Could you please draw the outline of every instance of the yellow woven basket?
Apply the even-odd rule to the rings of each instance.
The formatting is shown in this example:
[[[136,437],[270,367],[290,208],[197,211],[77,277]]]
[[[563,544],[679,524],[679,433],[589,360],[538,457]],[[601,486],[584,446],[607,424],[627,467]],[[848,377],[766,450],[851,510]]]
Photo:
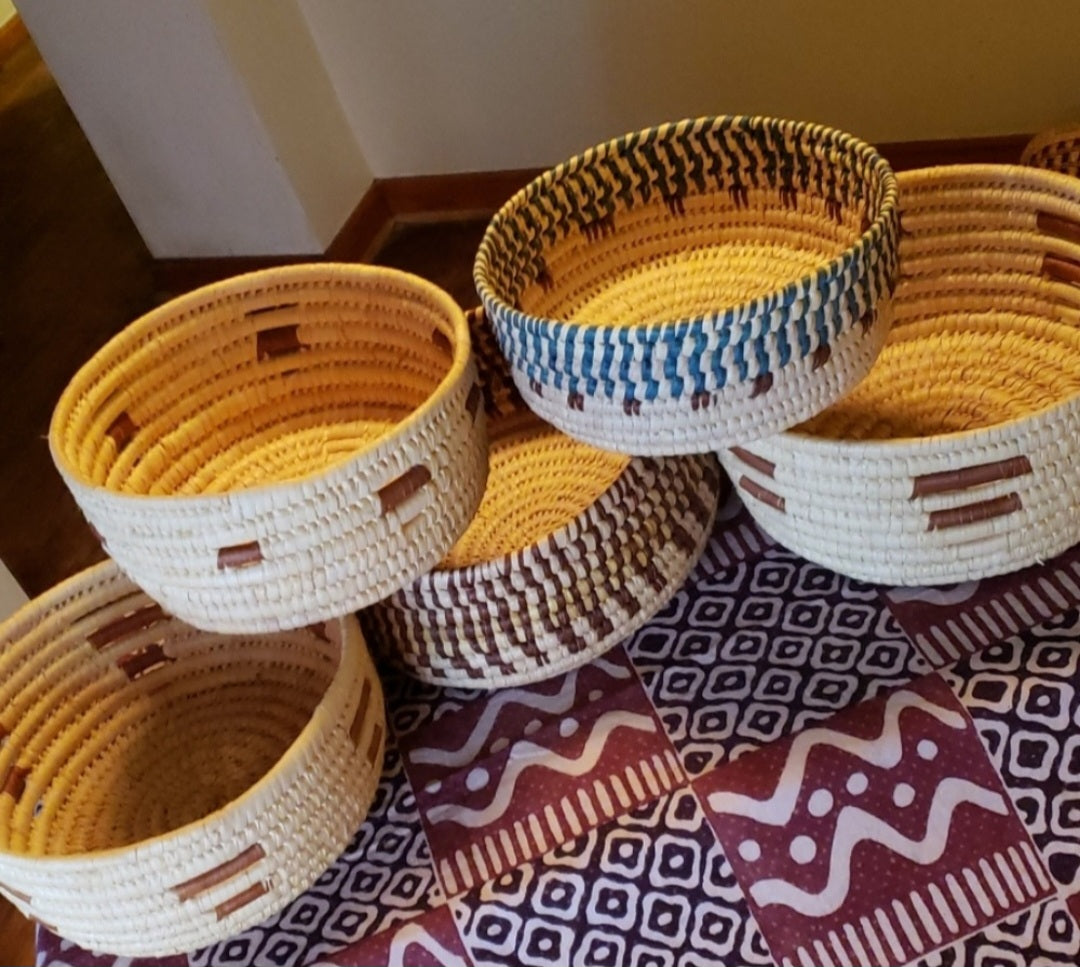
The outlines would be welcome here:
[[[223,637],[199,631],[169,616],[119,572],[111,561],[83,572],[28,604],[0,626],[0,891],[26,915],[84,947],[132,956],[157,956],[185,951],[228,937],[270,916],[310,886],[351,840],[366,815],[381,772],[385,727],[381,688],[354,617],[269,636]]]
[[[722,452],[721,459],[756,519],[774,538],[807,557],[858,578],[896,584],[952,583],[1015,570],[1051,557],[1080,540],[1080,180],[1021,166],[954,166],[899,174],[902,225],[901,276],[894,299],[895,321],[884,350],[868,377],[842,400],[793,431]]]
[[[596,448],[566,436],[531,413],[521,401],[482,312],[469,315],[491,431],[491,470],[485,497],[469,528],[439,565],[367,612],[379,637],[411,674],[427,682],[485,688],[525,684],[560,674],[590,661],[635,631],[667,603],[696,563],[708,538],[717,507],[719,469],[712,455],[660,458],[632,458]]]
[[[367,266],[322,264],[281,268],[250,274],[185,295],[138,320],[106,345],[80,370],[60,397],[49,432],[55,464],[108,552],[127,574],[174,615],[208,631],[245,632],[294,628],[344,614],[385,596],[437,563],[460,535],[480,503],[487,471],[485,424],[464,315],[448,295],[429,283],[398,271]]]

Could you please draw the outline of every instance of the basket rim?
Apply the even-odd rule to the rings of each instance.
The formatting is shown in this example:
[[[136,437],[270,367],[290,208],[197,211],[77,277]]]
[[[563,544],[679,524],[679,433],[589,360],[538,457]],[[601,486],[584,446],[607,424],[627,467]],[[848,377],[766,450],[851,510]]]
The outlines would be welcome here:
[[[125,845],[63,854],[33,855],[0,847],[0,856],[13,863],[32,868],[81,864],[100,861],[122,861],[139,853],[180,842],[199,829],[221,822],[246,809],[266,794],[269,787],[282,781],[282,776],[294,771],[296,762],[311,743],[312,737],[325,729],[332,720],[331,708],[340,704],[360,671],[359,651],[365,642],[356,615],[348,614],[334,620],[340,628],[339,658],[331,682],[302,730],[269,770],[237,797],[211,813],[169,831]],[[5,640],[12,626],[48,604],[85,584],[92,585],[116,579],[129,583],[132,590],[144,595],[147,601],[153,600],[127,577],[112,560],[108,559],[75,574],[28,601],[0,623],[0,642]],[[4,653],[0,650],[0,668]],[[373,707],[376,711],[381,707],[377,702]],[[170,615],[175,622],[183,620]],[[296,629],[288,634],[308,629]]]
[[[138,501],[150,507],[161,502],[171,507],[220,505],[240,497],[268,497],[289,492],[363,461],[370,454],[397,437],[406,435],[438,408],[466,374],[471,354],[470,336],[464,312],[450,294],[434,283],[412,273],[391,267],[345,262],[306,262],[243,273],[184,293],[143,314],[110,338],[73,375],[57,400],[49,423],[48,436],[49,449],[56,467],[65,480],[86,492],[100,493],[115,501]],[[175,494],[133,494],[90,481],[84,473],[72,463],[61,444],[64,422],[91,376],[104,360],[126,356],[118,351],[124,344],[148,331],[191,303],[231,295],[235,290],[266,280],[301,281],[327,274],[352,276],[359,281],[389,278],[406,287],[425,294],[444,309],[454,331],[453,357],[449,369],[433,392],[422,403],[386,433],[349,454],[301,477],[226,490],[219,493]]]
[[[674,130],[695,127],[717,130],[733,127],[769,127],[798,134],[809,132],[814,139],[832,139],[851,155],[862,155],[868,166],[880,171],[884,186],[884,200],[872,223],[853,244],[811,272],[755,298],[699,315],[616,327],[632,338],[656,338],[659,334],[692,324],[709,326],[722,325],[725,316],[751,317],[767,312],[790,290],[826,281],[835,277],[856,261],[870,258],[887,235],[887,227],[898,205],[896,177],[887,160],[869,143],[831,126],[758,115],[711,115],[669,122],[630,132],[595,145],[540,174],[508,199],[494,215],[484,233],[474,261],[473,280],[484,306],[498,325],[524,325],[527,332],[554,335],[576,332],[601,331],[615,327],[533,315],[515,309],[496,292],[489,275],[490,253],[502,223],[530,204],[536,196],[555,185],[564,177],[618,152],[626,139],[632,137],[662,137]]]

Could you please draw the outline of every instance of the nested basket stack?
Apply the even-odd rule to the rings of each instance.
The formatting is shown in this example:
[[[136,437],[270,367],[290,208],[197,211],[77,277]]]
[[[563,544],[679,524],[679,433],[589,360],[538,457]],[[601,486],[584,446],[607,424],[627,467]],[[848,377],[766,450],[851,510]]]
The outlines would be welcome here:
[[[377,635],[412,675],[431,683],[487,688],[524,684],[557,675],[590,661],[638,629],[674,595],[703,551],[716,512],[719,469],[713,456],[632,458],[595,448],[566,436],[531,413],[521,401],[482,311],[470,314],[470,325],[488,416],[491,462],[488,486],[475,519],[439,566],[372,608],[369,614]]]
[[[869,371],[889,328],[888,296],[895,280],[897,231],[895,178],[875,150],[840,132],[815,125],[760,118],[722,117],[672,123],[602,144],[542,175],[512,198],[494,217],[481,244],[473,271],[477,288],[527,406],[571,436],[601,447],[636,455],[704,452],[777,432],[808,418],[851,389]]]
[[[904,173],[899,178],[903,233],[900,253],[901,277],[894,299],[895,321],[882,355],[866,380],[845,398],[795,430],[721,453],[722,462],[745,496],[748,508],[771,536],[809,558],[861,579],[898,584],[952,583],[1015,570],[1053,556],[1080,541],[1080,479],[1075,465],[1080,429],[1080,181],[1059,174],[1014,166],[955,166]]]
[[[464,314],[442,290],[404,273],[362,266],[312,265],[256,273],[193,292],[139,319],[107,344],[76,375],[57,404],[49,441],[59,470],[114,561],[96,566],[30,603],[0,627],[0,890],[23,912],[83,946],[133,956],[174,954],[226,938],[266,918],[309,887],[350,841],[368,811],[380,773],[386,731],[380,684],[352,611],[395,590],[443,558],[480,504],[487,472],[485,420]]]

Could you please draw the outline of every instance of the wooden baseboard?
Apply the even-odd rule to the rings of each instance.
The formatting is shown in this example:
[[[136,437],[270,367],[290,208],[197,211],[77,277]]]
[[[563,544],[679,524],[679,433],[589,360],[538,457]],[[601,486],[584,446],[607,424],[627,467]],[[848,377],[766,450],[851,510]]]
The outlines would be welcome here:
[[[29,34],[20,16],[16,13],[0,26],[0,66],[4,63],[21,45],[30,40]]]
[[[365,193],[323,255],[253,256],[218,258],[158,259],[154,267],[155,283],[161,296],[173,295],[247,271],[298,262],[327,261],[370,261],[375,257],[397,223],[488,217],[511,196],[544,169],[518,169],[376,179]],[[896,170],[955,163],[1017,163],[1030,135],[1021,134],[995,137],[882,143],[877,148]]]

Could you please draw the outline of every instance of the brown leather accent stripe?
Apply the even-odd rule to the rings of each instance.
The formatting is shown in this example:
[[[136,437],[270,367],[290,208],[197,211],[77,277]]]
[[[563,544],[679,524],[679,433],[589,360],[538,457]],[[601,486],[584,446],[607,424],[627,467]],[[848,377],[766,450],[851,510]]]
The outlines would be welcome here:
[[[1036,224],[1038,229],[1045,234],[1080,245],[1080,223],[1047,212],[1039,211],[1036,217]]]
[[[116,665],[133,681],[158,666],[175,661],[172,657],[166,655],[160,643],[154,643],[142,649],[126,654],[117,660]]]
[[[106,434],[113,439],[118,450],[122,450],[131,440],[139,429],[128,413],[124,411],[116,417],[106,430]]]
[[[760,501],[781,512],[785,512],[786,503],[783,497],[767,489],[744,475],[739,479],[739,487]]]
[[[256,353],[258,362],[298,353],[304,348],[298,336],[298,325],[294,324],[258,331],[256,338]]]
[[[1080,284],[1080,263],[1048,254],[1043,257],[1042,266],[1042,274],[1053,280],[1069,284]]]
[[[360,699],[349,729],[350,738],[354,745],[358,743],[363,726],[366,720],[370,704],[372,692],[372,685],[370,679],[365,678],[363,682]]]
[[[376,723],[366,754],[366,758],[370,765],[374,766],[377,760],[379,751],[382,745],[383,735],[383,728],[381,724]]]
[[[261,550],[258,540],[247,543],[220,548],[217,557],[217,566],[219,570],[242,568],[259,564],[263,559]]]
[[[915,477],[911,499],[922,496],[964,490],[990,482],[1018,477],[1032,473],[1032,468],[1027,456],[1020,456],[989,463],[970,466],[959,469],[921,475]]]
[[[812,355],[812,371],[816,371],[825,365],[829,360],[831,356],[831,348],[826,344],[822,344],[815,349]]]
[[[474,384],[469,393],[466,402],[466,408],[470,415],[475,418],[483,398],[482,390],[478,384]]]
[[[775,477],[775,464],[768,460],[744,449],[740,447],[730,447],[729,452],[743,463],[766,476],[773,478]]]
[[[233,858],[209,870],[171,888],[181,902],[188,900],[239,874],[264,858],[266,854],[261,844],[257,843],[250,846]]]
[[[281,311],[296,309],[299,307],[299,302],[287,302],[250,309],[244,312],[244,317],[249,318]]]
[[[154,603],[146,606],[113,621],[88,634],[87,639],[89,643],[99,650],[105,646],[135,631],[144,629],[168,617],[159,604]]]
[[[1018,494],[1014,492],[1004,496],[965,505],[959,507],[931,512],[929,518],[928,531],[947,529],[1008,515],[1023,508],[1022,502]]]
[[[432,479],[431,471],[423,464],[419,464],[412,467],[400,476],[378,490],[378,495],[381,505],[381,512],[384,517],[410,498]]]
[[[327,642],[331,641],[328,631],[326,622],[312,624],[307,626],[308,630],[322,641]]]
[[[254,901],[269,892],[269,885],[263,882],[253,884],[245,890],[231,898],[222,902],[215,907],[215,913],[218,921],[222,920],[229,915]]]
[[[14,765],[9,768],[3,784],[0,788],[0,794],[10,794],[17,803],[25,790],[26,780],[31,770],[25,767]]]
[[[449,337],[439,329],[437,327],[432,333],[431,340],[440,350],[449,355],[453,356],[453,345]]]
[[[773,383],[773,376],[770,372],[758,375],[754,380],[751,398],[755,398],[768,392],[772,389]]]

